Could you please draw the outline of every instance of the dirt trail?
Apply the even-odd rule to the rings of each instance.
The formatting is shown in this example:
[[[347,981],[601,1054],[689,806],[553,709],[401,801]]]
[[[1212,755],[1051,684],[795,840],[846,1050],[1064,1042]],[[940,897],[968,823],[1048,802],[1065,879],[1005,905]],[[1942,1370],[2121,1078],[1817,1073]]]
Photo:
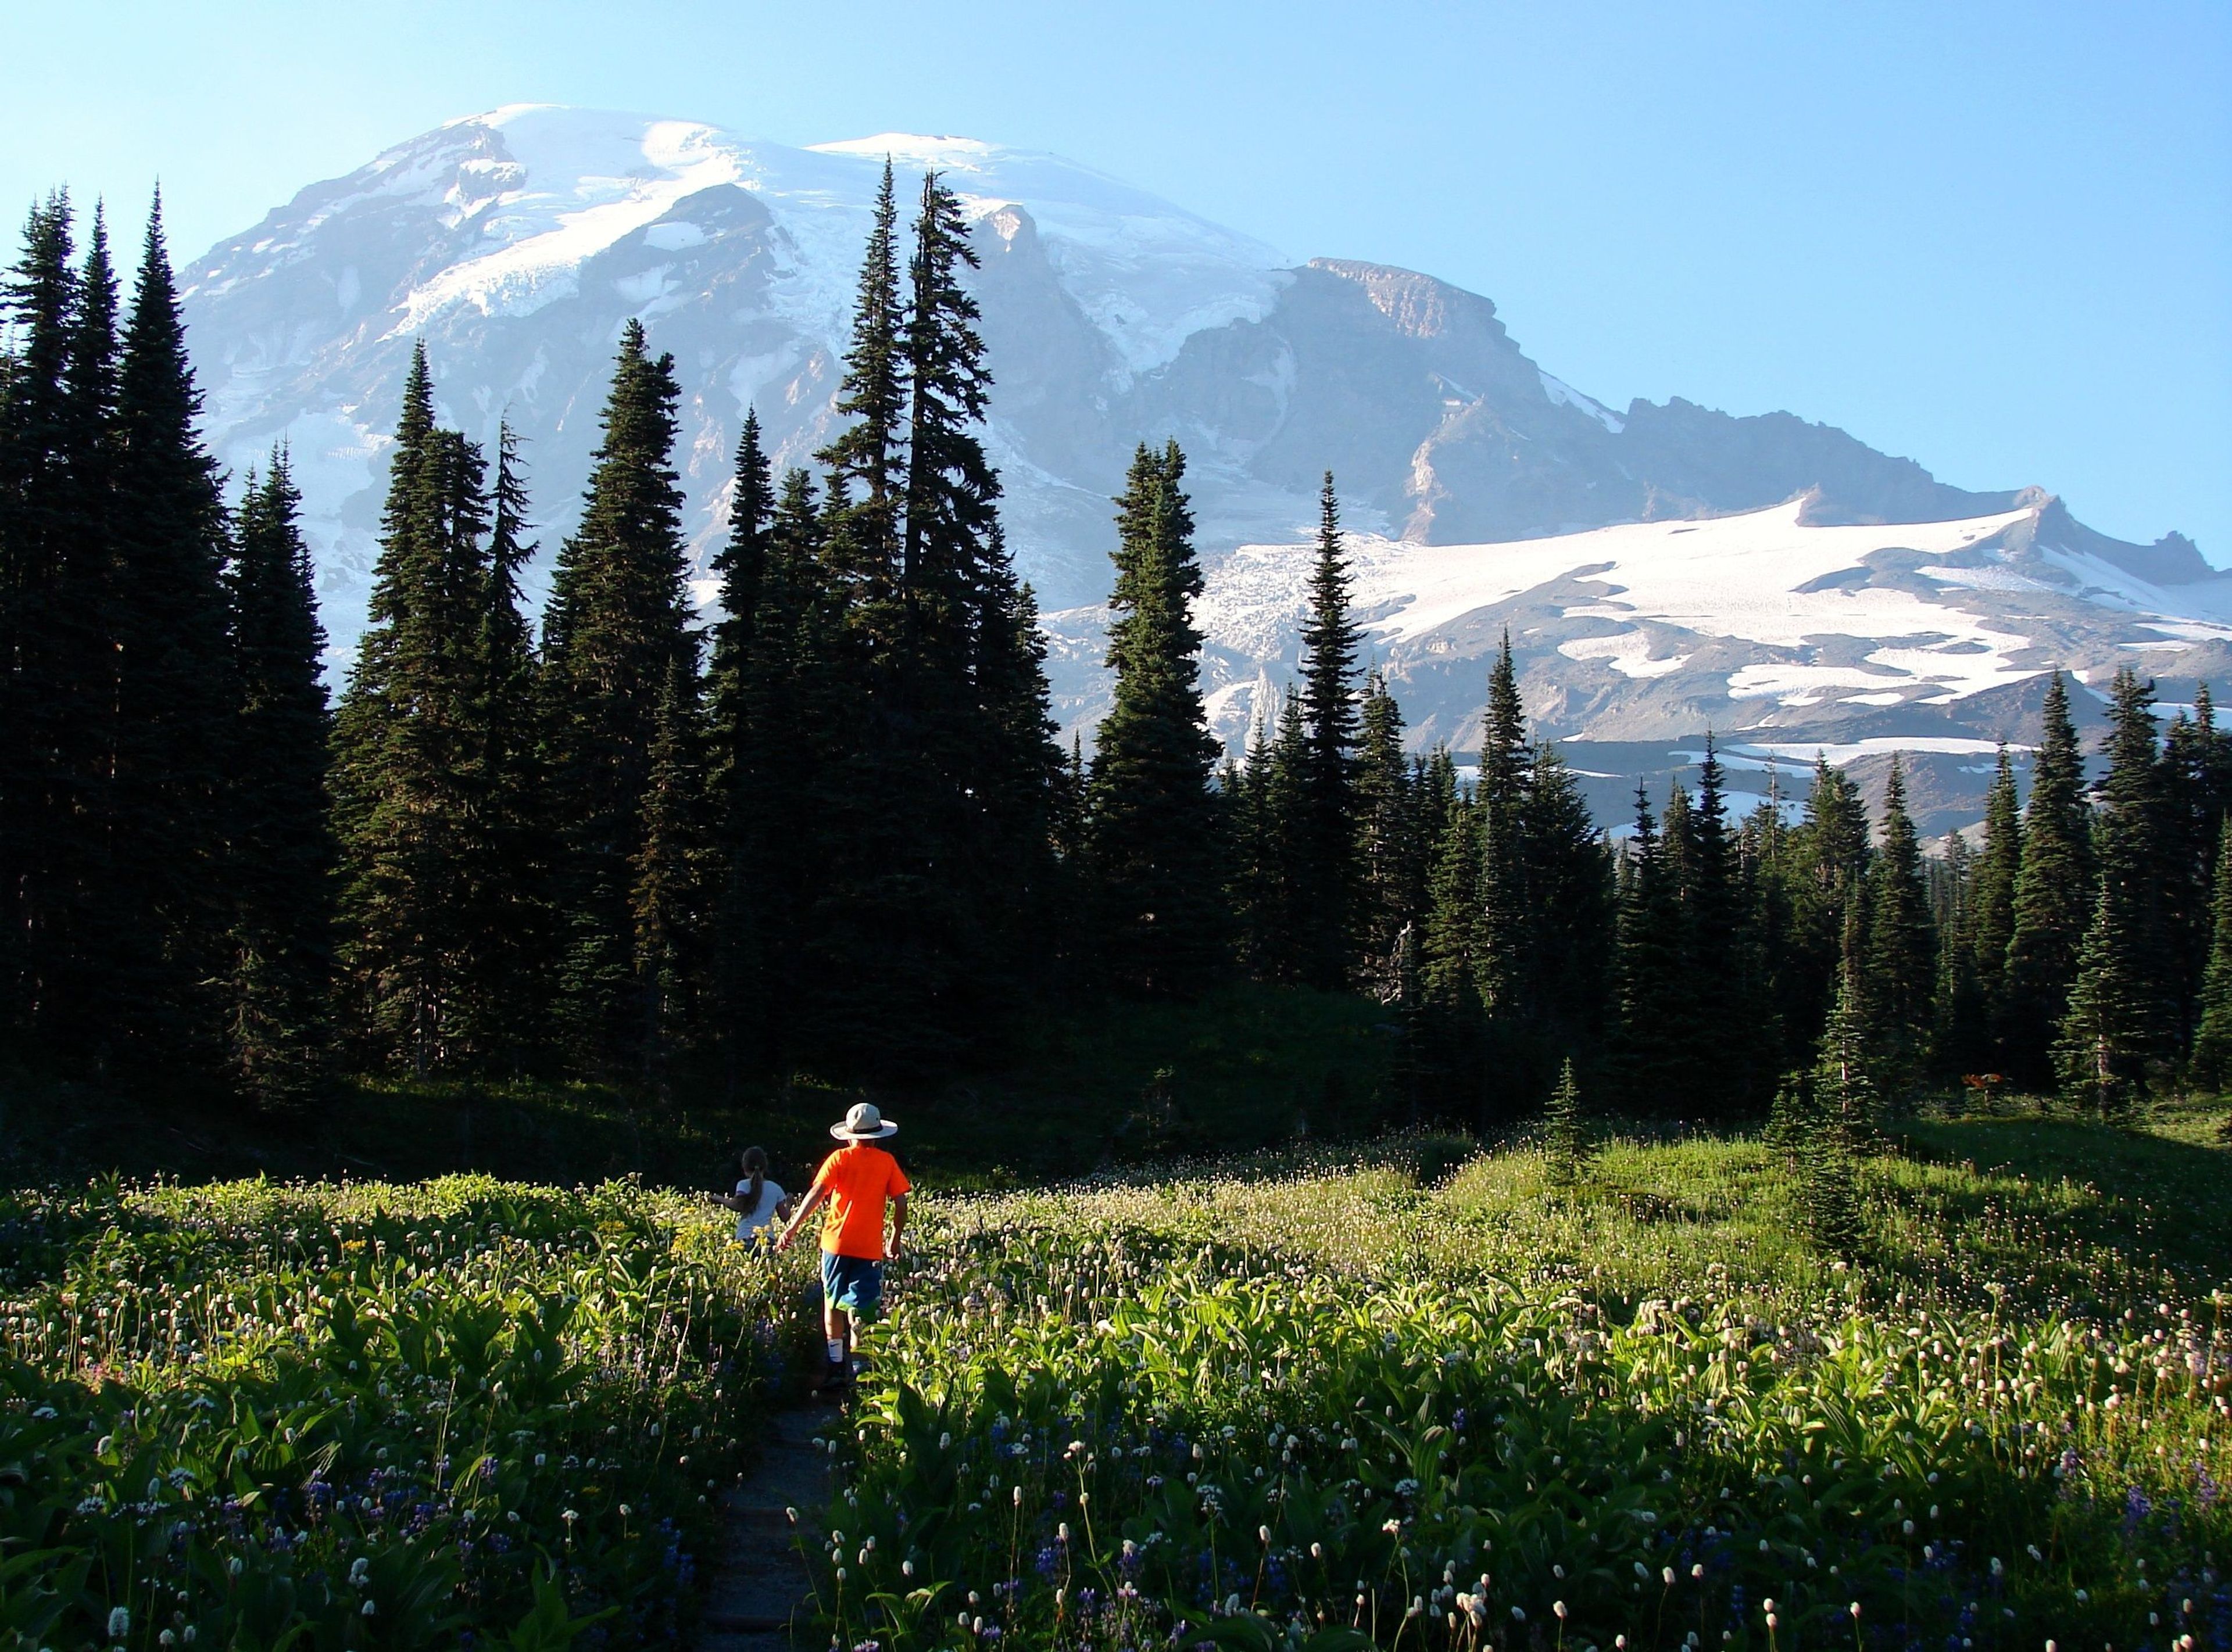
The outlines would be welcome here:
[[[723,1552],[714,1565],[697,1643],[698,1652],[790,1652],[793,1626],[803,1626],[811,1614],[810,1580],[786,1511],[796,1507],[808,1520],[817,1519],[829,1502],[828,1457],[813,1448],[812,1439],[842,1420],[831,1408],[809,1406],[777,1411],[770,1416],[765,1449],[756,1468],[723,1500],[728,1529]]]

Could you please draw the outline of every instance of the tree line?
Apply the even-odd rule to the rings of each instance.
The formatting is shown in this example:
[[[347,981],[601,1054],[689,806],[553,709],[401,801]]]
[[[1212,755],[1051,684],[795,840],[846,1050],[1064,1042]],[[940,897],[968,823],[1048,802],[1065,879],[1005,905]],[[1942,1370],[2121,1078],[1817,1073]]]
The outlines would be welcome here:
[[[524,456],[507,428],[489,449],[441,423],[424,347],[413,351],[397,423],[367,626],[332,708],[298,497],[283,448],[228,502],[206,450],[158,207],[126,307],[97,212],[81,258],[65,197],[36,207],[4,292],[9,343],[0,356],[0,993],[18,1058],[132,1083],[203,1081],[277,1108],[302,1103],[339,1072],[567,1077],[730,1094],[801,1069],[841,1079],[924,1078],[990,1059],[1028,1015],[1108,995],[1197,997],[1242,978],[1382,999],[1399,1049],[1389,1105],[1415,1118],[1486,1122],[1536,1108],[1569,1061],[1593,1095],[1685,1118],[1755,1117],[1790,1085],[1891,1102],[1959,1079],[2065,1089],[2104,1109],[2232,1063],[2232,884],[2222,852],[2232,760],[2206,701],[2160,731],[2148,687],[2125,672],[2112,691],[2105,778],[2089,787],[2062,677],[2051,677],[2028,804],[2003,751],[1979,843],[1924,858],[1895,762],[1879,820],[1826,761],[1796,826],[1771,802],[1736,820],[1716,751],[1615,842],[1598,829],[1556,746],[1530,731],[1508,641],[1489,671],[1476,768],[1444,748],[1412,755],[1390,682],[1365,664],[1333,478],[1326,477],[1296,683],[1227,760],[1206,721],[1193,604],[1203,591],[1181,449],[1140,447],[1116,503],[1108,709],[1090,752],[1055,744],[1035,604],[1006,550],[981,429],[990,380],[964,272],[976,262],[957,200],[932,173],[905,232],[887,168],[863,263],[831,441],[779,477],[749,413],[736,450],[716,617],[701,625],[686,590],[674,366],[633,321],[622,332],[592,470],[538,627],[520,582],[535,551]]]

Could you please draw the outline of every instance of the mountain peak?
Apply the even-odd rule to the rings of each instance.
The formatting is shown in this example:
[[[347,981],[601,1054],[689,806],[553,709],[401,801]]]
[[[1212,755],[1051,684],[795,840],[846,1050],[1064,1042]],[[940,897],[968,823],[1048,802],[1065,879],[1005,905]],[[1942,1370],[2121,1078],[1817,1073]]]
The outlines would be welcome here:
[[[886,157],[919,166],[940,167],[980,165],[988,160],[1019,152],[978,139],[957,136],[886,133],[866,137],[807,146],[814,152],[866,156],[877,160]]]
[[[1241,727],[1254,689],[1293,671],[1293,599],[1320,476],[1333,469],[1370,588],[1373,634],[1418,737],[1465,739],[1488,651],[1509,625],[1545,723],[1561,732],[1645,738],[1772,726],[1801,734],[1986,738],[1988,701],[2052,664],[2097,671],[2134,659],[2164,680],[2232,671],[2232,592],[2181,538],[2132,547],[2091,534],[2043,494],[1969,494],[1839,431],[1782,412],[1737,418],[1677,400],[1611,411],[1550,373],[1509,337],[1489,300],[1424,273],[1353,258],[1294,264],[1270,248],[1087,165],[969,136],[890,132],[802,147],[741,138],[701,120],[524,102],[472,114],[391,147],[349,175],[315,185],[187,268],[186,311],[213,446],[237,474],[289,443],[329,633],[344,653],[363,625],[392,424],[414,340],[426,343],[441,419],[486,444],[505,421],[525,440],[541,542],[554,550],[571,528],[620,331],[639,320],[681,376],[679,470],[702,554],[721,543],[736,427],[753,406],[776,465],[805,464],[828,442],[858,270],[886,155],[907,192],[925,169],[947,173],[983,256],[972,276],[993,379],[987,443],[1002,474],[1008,541],[1050,612],[1058,707],[1073,727],[1100,709],[1111,502],[1139,443],[1183,442],[1210,591],[1204,669],[1223,732]]]

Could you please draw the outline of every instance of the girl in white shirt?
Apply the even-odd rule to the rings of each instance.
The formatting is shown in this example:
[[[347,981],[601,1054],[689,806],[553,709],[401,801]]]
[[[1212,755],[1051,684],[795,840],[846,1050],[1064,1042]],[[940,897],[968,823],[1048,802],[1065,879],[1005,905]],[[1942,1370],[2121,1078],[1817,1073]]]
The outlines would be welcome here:
[[[768,1176],[769,1161],[764,1150],[755,1145],[742,1152],[736,1166],[738,1176],[733,1195],[710,1195],[712,1202],[737,1213],[735,1238],[739,1243],[771,1239],[789,1203],[784,1190]]]

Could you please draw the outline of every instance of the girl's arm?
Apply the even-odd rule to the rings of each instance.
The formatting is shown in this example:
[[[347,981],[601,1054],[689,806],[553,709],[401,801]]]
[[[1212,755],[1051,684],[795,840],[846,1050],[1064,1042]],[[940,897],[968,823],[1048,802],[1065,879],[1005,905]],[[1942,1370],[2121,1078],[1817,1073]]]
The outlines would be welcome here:
[[[775,1248],[779,1251],[787,1248],[796,1234],[827,1197],[827,1187],[817,1186],[809,1190],[789,1219],[783,1231],[775,1242]]]

